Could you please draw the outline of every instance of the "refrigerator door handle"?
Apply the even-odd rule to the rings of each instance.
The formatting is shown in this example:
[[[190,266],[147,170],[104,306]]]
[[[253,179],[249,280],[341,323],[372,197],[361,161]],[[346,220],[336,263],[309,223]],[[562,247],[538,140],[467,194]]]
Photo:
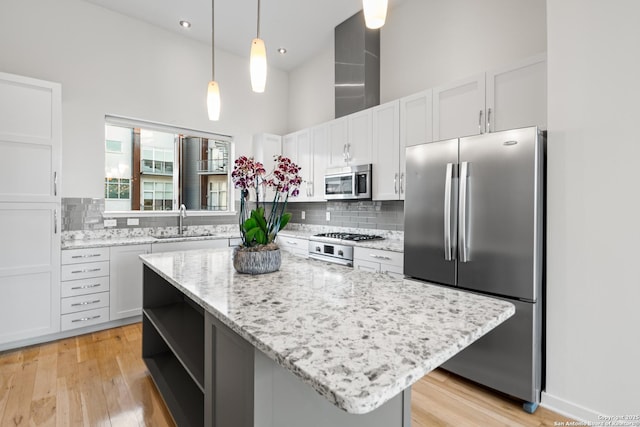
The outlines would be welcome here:
[[[453,244],[452,231],[451,227],[452,223],[451,217],[452,205],[452,191],[453,169],[453,163],[447,163],[446,167],[444,204],[444,257],[446,261],[451,261],[455,259]]]
[[[468,194],[469,162],[462,162],[461,165],[460,176],[459,219],[458,217],[460,232],[460,262],[466,262],[470,261],[469,249],[468,222],[468,205],[467,207]]]

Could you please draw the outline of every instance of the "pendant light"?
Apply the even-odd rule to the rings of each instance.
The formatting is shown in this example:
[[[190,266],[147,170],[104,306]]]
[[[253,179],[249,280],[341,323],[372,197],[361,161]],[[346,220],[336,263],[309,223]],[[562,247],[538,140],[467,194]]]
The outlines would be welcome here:
[[[377,29],[382,27],[385,23],[387,11],[388,0],[363,0],[363,7],[366,27],[370,29]]]
[[[264,92],[266,83],[267,73],[267,66],[266,49],[264,41],[260,37],[260,0],[258,0],[257,21],[257,36],[252,40],[250,58],[250,70],[252,90],[255,92],[260,93]]]
[[[207,96],[207,105],[209,120],[215,121],[219,120],[221,106],[221,102],[219,86],[215,79],[215,63],[214,26],[215,17],[214,8],[214,0],[212,0],[212,28],[211,39],[212,49],[211,53],[212,65],[211,70],[212,74],[212,78],[208,85]]]

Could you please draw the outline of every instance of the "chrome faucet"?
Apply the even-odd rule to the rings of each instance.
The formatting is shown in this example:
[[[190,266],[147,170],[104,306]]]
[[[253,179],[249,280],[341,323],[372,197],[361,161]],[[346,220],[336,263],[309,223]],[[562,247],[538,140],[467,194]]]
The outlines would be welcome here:
[[[182,235],[183,233],[183,219],[187,217],[187,210],[185,204],[181,204],[179,210],[179,227],[178,234]]]

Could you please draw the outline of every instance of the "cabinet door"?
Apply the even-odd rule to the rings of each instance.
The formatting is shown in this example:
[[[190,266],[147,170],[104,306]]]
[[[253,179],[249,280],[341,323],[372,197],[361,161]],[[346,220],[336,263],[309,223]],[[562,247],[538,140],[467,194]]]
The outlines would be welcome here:
[[[485,120],[485,74],[483,73],[470,78],[442,86],[433,89],[433,140],[436,141],[483,133]]]
[[[313,185],[313,155],[309,130],[306,129],[284,136],[283,141],[283,155],[289,158],[301,167],[300,174],[303,182],[300,187],[298,197],[288,199],[290,202],[301,201],[307,201],[310,197],[310,186]]]
[[[372,199],[377,200],[398,200],[400,196],[400,170],[399,113],[399,101],[395,101],[372,108],[372,121],[373,125],[372,142],[373,157],[372,162]]]
[[[347,165],[347,157],[348,129],[348,125],[347,116],[330,121],[327,125],[328,129],[328,167],[341,167]]]
[[[59,84],[4,73],[0,73],[0,201],[33,202],[59,202],[60,145],[61,141],[61,88]]]
[[[151,244],[139,245],[115,246],[110,248],[110,320],[115,320],[140,315],[142,312],[142,263],[138,255],[151,253]]]
[[[430,89],[400,99],[400,120],[401,118],[400,132],[401,146],[406,147],[434,141],[433,140],[433,97],[432,90]]]
[[[358,165],[372,163],[372,157],[371,139],[372,131],[372,110],[368,109],[363,111],[346,116],[348,123],[348,130],[347,153],[348,163],[352,165]]]
[[[537,126],[546,130],[547,120],[547,102],[546,55],[542,54],[508,67],[487,73],[486,104],[487,109],[486,128],[487,132],[506,130],[532,126]]]
[[[0,344],[57,332],[60,330],[60,236],[58,232],[60,228],[58,205],[54,203],[0,203],[0,233],[3,243],[0,247]]]
[[[324,178],[328,164],[329,155],[328,148],[328,125],[323,124],[310,129],[311,147],[313,151],[312,159],[313,165],[313,182],[310,188],[310,201],[324,201]]]

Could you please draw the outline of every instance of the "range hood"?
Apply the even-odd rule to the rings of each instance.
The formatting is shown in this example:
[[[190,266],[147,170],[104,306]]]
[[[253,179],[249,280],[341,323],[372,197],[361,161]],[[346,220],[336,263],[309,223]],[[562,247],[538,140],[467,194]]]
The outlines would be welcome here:
[[[363,12],[361,11],[335,27],[335,118],[341,117],[379,104],[380,100],[380,29],[373,30],[366,28]]]

